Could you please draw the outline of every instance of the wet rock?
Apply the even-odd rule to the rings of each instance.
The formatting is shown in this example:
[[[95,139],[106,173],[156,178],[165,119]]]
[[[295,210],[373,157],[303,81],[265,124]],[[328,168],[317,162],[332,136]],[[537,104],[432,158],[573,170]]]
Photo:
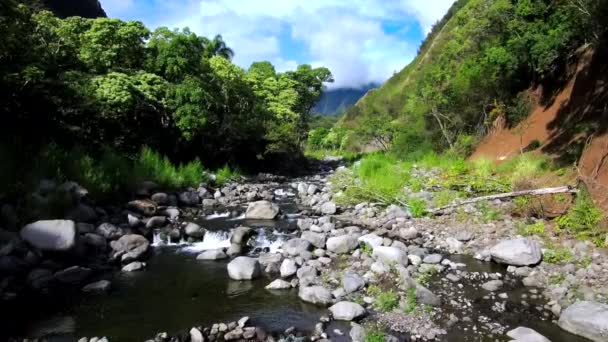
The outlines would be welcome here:
[[[75,222],[68,220],[44,220],[32,223],[25,226],[20,233],[21,238],[39,250],[58,252],[67,251],[71,249],[75,246],[76,232]]]
[[[494,292],[498,290],[503,286],[503,282],[500,280],[491,280],[481,285],[482,288],[487,291]]]
[[[162,227],[166,224],[167,220],[168,219],[164,216],[154,216],[147,220],[146,224],[146,228],[149,229],[161,228]]]
[[[260,265],[257,259],[246,257],[237,257],[229,263],[227,267],[228,271],[229,277],[234,280],[249,280],[257,278],[261,274]]]
[[[327,305],[331,303],[333,299],[330,290],[322,286],[301,286],[299,290],[299,296],[303,301],[319,305]]]
[[[247,243],[247,242],[251,236],[253,234],[254,230],[248,227],[244,227],[243,226],[236,228],[233,232],[231,238],[231,243],[236,244],[243,244]]]
[[[107,247],[107,242],[104,236],[92,233],[87,233],[83,238],[83,240],[85,244],[94,248],[98,250],[105,250]]]
[[[195,238],[203,238],[205,234],[206,233],[204,229],[197,224],[191,222],[186,225],[184,229],[184,233],[188,236]]]
[[[526,327],[519,327],[512,330],[508,331],[506,335],[513,339],[516,342],[551,342],[551,341],[534,330]]]
[[[360,325],[356,323],[352,322],[351,323],[351,329],[349,335],[352,341],[353,342],[364,342],[365,340],[365,329]]]
[[[312,244],[308,241],[299,238],[295,238],[290,240],[283,243],[282,248],[285,253],[290,256],[297,256],[303,253],[312,249]]]
[[[389,264],[395,263],[400,265],[407,266],[408,264],[408,255],[403,250],[393,247],[379,246],[374,248],[372,255],[373,257],[382,261]]]
[[[312,232],[313,231],[304,231],[301,235],[301,239],[308,241],[314,246],[318,248],[324,248],[326,243],[326,238],[325,234]]]
[[[259,263],[264,267],[268,266],[270,264],[278,264],[282,262],[283,256],[279,253],[261,253],[258,258]]]
[[[608,341],[608,305],[596,302],[586,301],[581,301],[570,306],[563,311],[559,319],[558,324],[561,328],[573,334],[584,337],[596,342],[604,342]]]
[[[346,273],[342,278],[342,287],[343,287],[346,294],[349,294],[355,292],[364,288],[365,286],[365,281],[362,277],[355,273]]]
[[[70,210],[66,216],[67,219],[72,220],[78,222],[93,222],[97,220],[97,214],[95,211],[95,209],[87,205],[81,203],[74,208]]]
[[[455,254],[461,254],[463,250],[464,246],[464,244],[460,241],[452,237],[448,237],[445,241],[449,252]]]
[[[109,240],[114,240],[120,238],[123,234],[122,230],[110,223],[102,223],[96,228],[95,232]]]
[[[199,205],[200,201],[200,198],[197,192],[193,191],[186,191],[178,194],[178,202],[182,205],[191,207]]]
[[[490,252],[493,260],[499,263],[516,266],[526,266],[538,264],[541,261],[542,255],[540,248],[536,242],[532,240],[524,238],[518,238],[509,240],[503,241],[491,248]]]
[[[327,202],[320,206],[320,212],[324,214],[325,215],[334,215],[337,211],[337,207],[335,203],[333,202]]]
[[[193,327],[189,332],[190,338],[190,342],[204,342],[205,340],[202,334],[198,329]]]
[[[425,287],[421,285],[418,284],[416,287],[416,299],[418,303],[433,306],[439,306],[441,303],[441,299],[431,291]]]
[[[287,278],[292,276],[296,273],[298,268],[296,262],[292,259],[284,259],[280,267],[280,273],[282,278]]]
[[[26,283],[30,288],[38,290],[44,289],[50,286],[54,279],[54,276],[52,271],[45,269],[34,269],[27,275],[26,279]]]
[[[249,203],[247,210],[245,215],[247,219],[266,219],[271,220],[276,218],[280,211],[279,207],[275,204],[265,200],[260,201]]]
[[[243,329],[239,328],[237,328],[229,332],[224,335],[224,339],[227,341],[236,340],[241,339],[243,335]]]
[[[135,260],[142,258],[149,249],[150,242],[143,236],[135,234],[128,234],[130,235],[125,235],[116,241],[112,241],[110,245],[115,252],[116,256],[120,255],[123,261],[130,260],[130,261]]]
[[[84,281],[88,277],[93,273],[91,269],[79,266],[73,266],[55,273],[55,278],[61,282],[68,284],[78,284]]]
[[[316,268],[311,266],[304,266],[299,269],[298,270],[296,274],[298,279],[301,286],[307,286],[313,284],[317,281],[317,278],[318,272]]]
[[[87,285],[82,288],[82,291],[86,293],[104,293],[109,291],[111,287],[111,282],[107,280],[101,280],[96,282]]]
[[[346,301],[342,301],[335,304],[328,309],[332,314],[333,318],[337,320],[351,321],[358,318],[362,317],[366,312],[364,308],[360,305],[356,303]]]
[[[423,258],[423,262],[427,264],[439,264],[443,258],[443,256],[439,254],[429,254]]]
[[[202,204],[204,208],[211,208],[217,205],[217,201],[214,199],[206,198],[202,200]]]
[[[141,270],[144,268],[145,268],[145,263],[140,262],[138,261],[134,261],[136,262],[132,262],[123,267],[122,270],[124,272],[133,272]]]
[[[473,239],[474,235],[471,231],[465,230],[461,230],[457,232],[455,236],[454,236],[456,240],[463,242],[467,242]]]
[[[147,216],[152,216],[156,213],[157,209],[157,206],[155,202],[148,200],[136,200],[132,201],[127,204],[127,208],[134,211]]]
[[[198,255],[196,259],[199,260],[219,260],[228,258],[228,255],[221,249],[215,249],[211,250],[208,250],[204,251]]]
[[[169,195],[165,193],[159,192],[160,193],[155,193],[151,196],[151,200],[158,204],[162,206],[171,204],[170,203],[169,200]]]
[[[358,247],[358,235],[352,234],[354,235],[346,235],[331,237],[326,241],[326,246],[328,250],[337,254],[345,254],[349,253],[357,247]]]
[[[373,247],[381,246],[383,242],[383,238],[375,234],[371,233],[359,237],[358,241],[365,243],[370,246]]]
[[[272,290],[281,290],[288,289],[292,288],[291,283],[281,279],[277,279],[273,281],[270,284],[265,287],[265,289]]]

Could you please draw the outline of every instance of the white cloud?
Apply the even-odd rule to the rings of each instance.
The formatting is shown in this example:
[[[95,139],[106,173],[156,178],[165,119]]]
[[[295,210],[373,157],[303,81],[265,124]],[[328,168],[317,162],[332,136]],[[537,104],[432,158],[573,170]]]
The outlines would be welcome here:
[[[111,16],[120,16],[128,12],[134,8],[135,4],[135,0],[102,0],[102,6],[107,14]]]
[[[388,20],[406,25],[416,20],[425,32],[429,31],[433,23],[442,17],[455,0],[239,0],[194,0],[166,1],[153,0],[165,13],[153,24],[158,26],[181,27],[188,26],[197,33],[208,36],[220,33],[236,53],[235,62],[246,68],[254,61],[269,60],[281,71],[295,68],[298,63],[307,63],[317,66],[326,66],[333,72],[336,82],[333,86],[357,86],[372,82],[382,82],[409,63],[415,55],[418,42],[405,40],[402,35],[384,32],[383,23]],[[300,42],[304,50],[288,53],[281,51],[280,35],[286,36],[285,29],[291,29],[292,39]],[[115,6],[119,3],[126,7],[135,0],[103,0],[103,6]],[[297,62],[284,56],[301,56]]]

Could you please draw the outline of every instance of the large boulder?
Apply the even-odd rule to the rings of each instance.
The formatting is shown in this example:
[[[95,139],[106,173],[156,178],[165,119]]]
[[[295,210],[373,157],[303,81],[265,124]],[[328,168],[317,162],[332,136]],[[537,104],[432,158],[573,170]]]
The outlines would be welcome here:
[[[542,254],[540,247],[535,241],[524,238],[517,238],[503,241],[491,248],[490,253],[493,260],[499,263],[516,266],[526,266],[538,264],[541,260]]]
[[[229,263],[227,267],[228,271],[229,277],[234,280],[249,280],[257,278],[260,274],[260,265],[257,259],[246,257],[237,257]]]
[[[507,336],[511,338],[516,342],[552,342],[548,339],[534,330],[526,327],[518,327],[507,332]]]
[[[325,246],[326,239],[326,235],[322,233],[317,233],[310,231],[304,231],[303,233],[302,231],[301,239],[308,241],[313,245],[318,248],[324,248]]]
[[[570,306],[563,311],[559,319],[558,324],[561,328],[573,334],[584,337],[596,342],[604,342],[608,341],[608,305],[596,302],[586,301],[580,301]]]
[[[346,301],[342,301],[335,304],[328,309],[332,314],[333,318],[337,320],[351,321],[358,318],[362,317],[366,312],[364,308],[360,305],[356,303]]]
[[[269,201],[264,200],[250,203],[249,204],[245,215],[247,219],[266,219],[271,220],[276,218],[280,211],[278,205],[274,204]]]
[[[383,243],[383,238],[375,234],[371,233],[362,236],[358,238],[358,242],[359,241],[373,247],[381,246]]]
[[[283,243],[282,249],[287,255],[292,256],[297,256],[303,253],[311,250],[313,246],[309,241],[298,238],[294,238]]]
[[[239,227],[234,230],[231,236],[231,243],[234,244],[240,244],[238,245],[246,244],[249,239],[252,235],[254,231],[253,228],[241,226],[243,227]]]
[[[330,237],[326,242],[326,246],[329,251],[339,254],[344,254],[349,253],[355,249],[358,245],[358,240],[359,236],[355,234],[349,234],[347,235],[338,236],[334,237]]]
[[[408,257],[407,253],[396,247],[378,246],[373,249],[373,257],[382,261],[387,264],[399,264],[404,266],[408,266]]]
[[[303,301],[319,305],[327,305],[332,303],[333,298],[331,292],[327,288],[320,286],[301,286],[299,290],[299,296]]]
[[[342,281],[342,286],[344,289],[346,294],[349,294],[357,291],[364,288],[365,286],[365,279],[359,275],[355,273],[348,273],[343,276]]]
[[[296,262],[292,259],[284,259],[280,267],[280,274],[282,278],[287,278],[292,276],[297,273],[298,268]]]
[[[76,234],[76,227],[74,222],[69,220],[42,220],[26,225],[20,232],[21,238],[36,248],[45,251],[52,251],[54,252],[67,251],[73,248],[75,244]]]
[[[146,252],[148,251],[150,243],[144,236],[135,234],[129,234],[123,236],[119,239],[110,243],[110,245],[115,252],[115,256],[121,256],[123,261],[128,260],[130,261],[137,260],[143,257]]]
[[[280,290],[291,289],[291,283],[281,279],[277,279],[275,280],[265,287],[265,289],[270,290]]]
[[[127,204],[128,209],[132,210],[138,213],[148,216],[152,216],[156,213],[157,209],[157,204],[154,202],[150,200],[133,200]]]

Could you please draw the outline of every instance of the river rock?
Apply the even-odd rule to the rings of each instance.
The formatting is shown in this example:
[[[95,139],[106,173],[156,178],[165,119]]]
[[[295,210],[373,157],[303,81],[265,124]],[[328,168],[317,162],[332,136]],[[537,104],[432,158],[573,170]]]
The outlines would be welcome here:
[[[519,327],[512,330],[508,331],[506,335],[513,339],[516,342],[552,342],[548,339],[534,330],[526,327]]]
[[[312,250],[312,244],[308,241],[298,238],[294,238],[283,243],[282,248],[285,253],[290,256],[297,256],[305,252]]]
[[[259,263],[264,267],[268,266],[270,264],[280,264],[283,258],[282,254],[278,253],[261,253],[258,258]]]
[[[105,250],[107,246],[107,240],[103,236],[96,234],[92,233],[88,233],[84,235],[83,240],[85,244],[99,250]]]
[[[156,213],[157,207],[156,203],[150,200],[135,200],[128,203],[127,206],[129,209],[144,215],[148,216],[152,216]]]
[[[228,258],[228,255],[222,250],[224,249],[211,249],[213,250],[208,250],[204,251],[198,255],[196,259],[199,260],[219,260]]]
[[[351,323],[351,329],[349,333],[350,339],[351,337],[352,342],[364,342],[365,340],[365,329],[359,324],[352,322]]]
[[[78,222],[93,222],[97,220],[97,214],[95,209],[85,204],[80,203],[69,211],[65,217],[71,220]]]
[[[487,291],[493,292],[498,290],[503,286],[503,282],[500,280],[491,280],[481,285],[482,288]]]
[[[184,231],[186,235],[195,238],[203,238],[205,234],[205,230],[197,224],[193,222],[189,223],[185,226]]]
[[[249,239],[254,231],[251,228],[242,226],[237,228],[233,231],[231,238],[231,243],[236,244],[246,244]]]
[[[54,275],[53,275],[52,271],[45,269],[34,269],[27,275],[26,282],[28,285],[30,287],[37,290],[43,289],[49,287],[54,279]]]
[[[296,273],[298,268],[296,262],[292,259],[284,259],[280,267],[280,273],[282,278],[287,278],[292,276]]]
[[[337,254],[345,254],[349,253],[355,249],[358,245],[358,240],[359,236],[355,234],[346,235],[331,237],[326,241],[327,250],[328,250]]]
[[[123,261],[128,260],[132,261],[142,258],[149,248],[150,243],[144,236],[135,234],[129,234],[123,236],[116,241],[112,241],[110,245],[115,252],[115,255],[121,255]]]
[[[264,200],[250,203],[249,204],[245,215],[247,219],[266,219],[271,220],[276,218],[280,211],[279,206],[269,201]]]
[[[155,193],[151,196],[151,200],[158,204],[159,205],[163,206],[166,205],[170,205],[169,196],[167,193],[159,192],[160,193]]]
[[[327,305],[331,303],[333,299],[330,290],[322,286],[301,286],[299,290],[299,296],[303,301],[319,305]]]
[[[197,192],[193,191],[185,191],[178,194],[178,200],[180,204],[191,207],[196,206],[200,203],[200,198]]]
[[[101,280],[96,282],[87,285],[82,288],[82,291],[88,293],[104,293],[109,291],[111,287],[111,282],[107,280]]]
[[[516,266],[526,266],[538,264],[541,260],[542,256],[541,250],[538,244],[532,240],[524,238],[518,238],[509,240],[503,241],[491,248],[490,252],[493,260],[499,263]]]
[[[326,243],[326,235],[322,233],[317,233],[310,231],[304,231],[301,235],[301,239],[308,241],[314,246],[318,248],[324,248]]]
[[[355,273],[346,273],[342,278],[342,287],[343,287],[346,294],[349,294],[355,292],[364,288],[365,286],[365,282],[364,278],[359,275]]]
[[[416,287],[416,300],[418,303],[433,306],[439,306],[441,303],[441,299],[431,291],[425,287],[421,285],[417,284]]]
[[[608,305],[596,302],[586,301],[580,301],[570,306],[563,311],[559,319],[558,324],[561,328],[573,334],[584,337],[596,342],[604,342],[608,341]]]
[[[228,271],[229,277],[234,280],[249,280],[257,278],[260,274],[260,265],[257,259],[246,257],[241,256],[236,258],[229,263],[227,267]]]
[[[114,240],[119,238],[124,235],[123,234],[122,230],[110,223],[102,223],[96,228],[95,232],[109,240]]]
[[[414,227],[406,227],[408,228],[403,227],[405,228],[400,228],[398,231],[398,235],[401,239],[405,240],[409,240],[414,239],[418,236],[418,230]]]
[[[85,279],[91,275],[92,271],[91,269],[79,266],[73,266],[60,271],[55,273],[55,278],[63,283],[70,284],[78,284],[85,280]]]
[[[362,236],[358,238],[358,241],[362,242],[372,247],[382,246],[383,242],[383,238],[375,234],[371,233]]]
[[[149,229],[161,228],[162,227],[166,224],[167,220],[168,219],[164,216],[154,216],[147,220],[146,224],[146,228]]]
[[[205,340],[201,332],[201,331],[194,327],[189,331],[190,338],[190,342],[204,342]]]
[[[335,203],[333,202],[327,202],[320,206],[320,212],[326,215],[334,215],[337,211],[337,207]]]
[[[337,320],[350,321],[362,317],[366,312],[364,308],[360,305],[356,303],[346,301],[342,301],[335,304],[328,309],[332,314],[333,318]]]
[[[272,290],[279,290],[288,289],[292,288],[291,283],[281,279],[277,279],[275,280],[265,287],[265,289]]]
[[[123,267],[122,270],[124,272],[133,272],[141,270],[144,268],[145,268],[146,264],[138,261],[133,261],[135,262],[132,262]]]
[[[463,242],[460,241],[452,237],[448,237],[445,241],[448,251],[453,254],[461,254],[463,251],[464,246]]]
[[[76,234],[75,222],[68,220],[42,220],[26,225],[20,232],[21,238],[36,248],[45,251],[67,251],[73,248],[75,244]]]
[[[427,264],[439,264],[443,258],[443,256],[439,254],[429,254],[423,258],[423,262]]]
[[[299,269],[298,270],[296,274],[300,284],[300,286],[306,286],[311,285],[317,282],[318,271],[315,267],[311,266],[304,266]]]
[[[408,255],[402,250],[396,247],[378,246],[373,249],[372,257],[378,259],[388,264],[396,263],[400,265],[407,266],[408,264]]]

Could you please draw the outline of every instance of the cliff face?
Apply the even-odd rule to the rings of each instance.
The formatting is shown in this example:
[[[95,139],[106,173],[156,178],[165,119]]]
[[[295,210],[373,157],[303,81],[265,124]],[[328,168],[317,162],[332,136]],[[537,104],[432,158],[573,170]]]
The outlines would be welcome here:
[[[106,17],[106,14],[98,0],[42,0],[43,4],[57,16],[63,18],[73,16],[78,16],[88,18]]]

